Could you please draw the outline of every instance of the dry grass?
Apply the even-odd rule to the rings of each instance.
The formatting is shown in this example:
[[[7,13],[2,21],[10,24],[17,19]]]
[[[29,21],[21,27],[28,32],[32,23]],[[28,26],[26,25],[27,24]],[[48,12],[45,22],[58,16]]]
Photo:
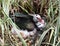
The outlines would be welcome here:
[[[20,0],[22,1],[18,0],[0,0],[0,6],[2,5],[2,7],[0,7],[0,43],[1,46],[23,46],[21,45],[26,46],[50,46],[48,45],[55,46],[60,46],[60,1],[58,0],[48,0],[50,1],[46,0]],[[32,14],[30,13],[35,14],[41,14],[46,17],[47,21],[46,29],[45,30],[41,35],[40,37],[39,35],[39,39],[38,37],[35,44],[31,44],[31,40],[27,39],[24,40],[21,35],[21,33],[20,35],[17,31],[18,37],[17,39],[14,34],[13,36],[10,29],[11,24],[13,27],[19,28],[18,27],[14,22],[13,22],[9,16],[9,11],[12,11],[13,9],[9,7],[11,6],[12,4],[13,8],[16,8],[14,9],[17,13],[18,12],[29,14]],[[13,14],[15,13],[13,12],[12,12]],[[27,41],[29,42],[26,42]]]

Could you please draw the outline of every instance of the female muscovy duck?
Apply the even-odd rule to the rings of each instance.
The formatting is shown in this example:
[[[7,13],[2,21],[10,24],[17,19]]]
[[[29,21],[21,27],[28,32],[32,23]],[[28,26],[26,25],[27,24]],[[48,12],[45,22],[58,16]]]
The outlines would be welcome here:
[[[44,19],[42,19],[40,15],[36,14],[24,15],[23,15],[19,13],[20,14],[16,14],[18,15],[17,17],[15,13],[16,20],[17,19],[19,19],[15,21],[18,26],[20,25],[20,30],[16,28],[12,27],[11,31],[12,31],[13,34],[17,34],[16,31],[17,31],[25,38],[32,35],[33,36],[39,28],[39,30],[42,30],[46,25],[46,21],[45,23]],[[28,19],[28,17],[29,17],[29,18]]]
[[[15,22],[20,28],[21,29],[33,30],[33,28],[36,28],[42,30],[46,25],[46,23],[44,19],[42,19],[42,17],[38,14],[29,14],[29,15],[21,13],[15,13],[14,17],[13,15],[12,18],[14,20],[16,21]],[[15,18],[16,19],[14,19],[14,18]]]

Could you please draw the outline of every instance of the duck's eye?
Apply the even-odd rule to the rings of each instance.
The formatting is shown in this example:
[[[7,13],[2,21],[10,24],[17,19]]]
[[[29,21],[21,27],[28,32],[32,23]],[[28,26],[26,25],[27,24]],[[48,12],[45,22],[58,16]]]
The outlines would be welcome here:
[[[41,25],[40,23],[39,25]]]

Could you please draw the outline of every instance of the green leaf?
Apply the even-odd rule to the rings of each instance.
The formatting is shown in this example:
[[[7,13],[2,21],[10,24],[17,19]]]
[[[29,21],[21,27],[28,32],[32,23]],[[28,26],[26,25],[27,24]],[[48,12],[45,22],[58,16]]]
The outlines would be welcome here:
[[[3,10],[6,14],[7,15],[9,16],[9,9],[10,1],[12,0],[2,0],[2,4]]]
[[[43,32],[41,36],[40,37],[38,44],[38,46],[41,46],[41,44],[45,36],[51,28],[52,30],[53,28],[54,27],[50,27],[50,28]]]

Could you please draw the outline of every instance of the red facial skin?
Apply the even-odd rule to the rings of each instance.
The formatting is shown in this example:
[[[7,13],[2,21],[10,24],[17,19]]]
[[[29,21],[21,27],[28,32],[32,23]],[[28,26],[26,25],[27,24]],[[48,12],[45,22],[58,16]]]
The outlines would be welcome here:
[[[39,22],[42,22],[40,23],[44,24],[44,20],[40,18],[37,18]]]

